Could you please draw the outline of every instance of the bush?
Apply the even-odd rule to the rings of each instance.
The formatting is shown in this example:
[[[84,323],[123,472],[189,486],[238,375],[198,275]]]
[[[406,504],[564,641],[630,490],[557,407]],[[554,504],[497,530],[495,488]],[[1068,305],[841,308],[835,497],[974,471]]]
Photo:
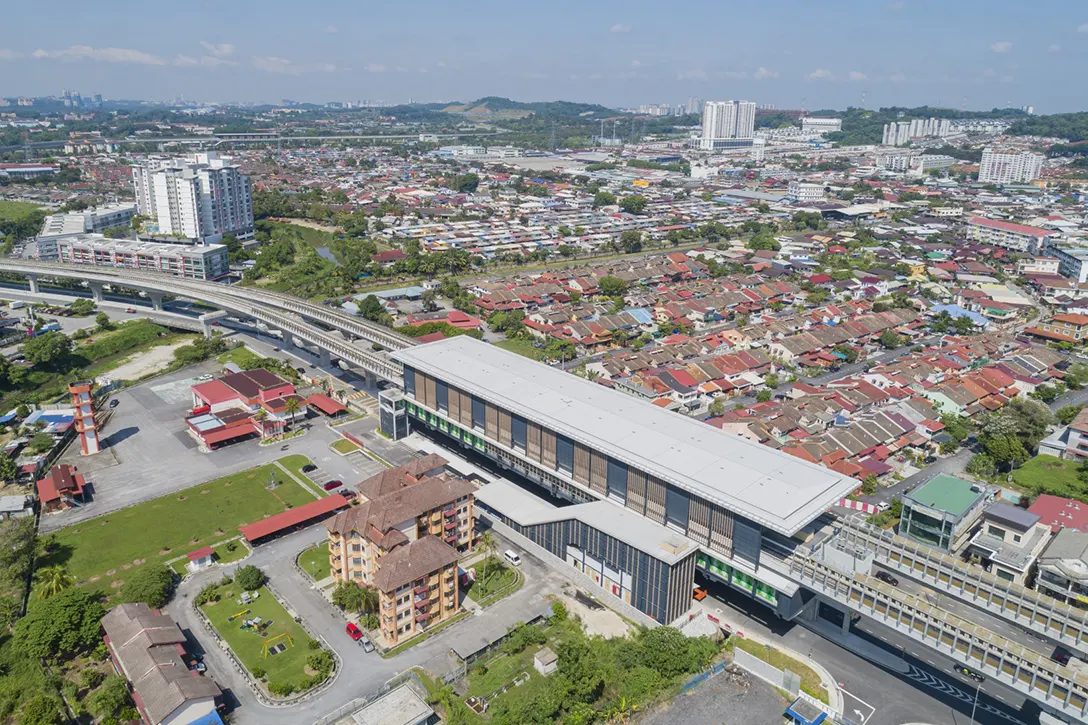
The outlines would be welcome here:
[[[562,601],[555,601],[551,608],[552,614],[549,621],[553,624],[565,621],[568,616],[568,611]]]
[[[255,566],[251,565],[246,565],[239,568],[235,574],[235,580],[240,587],[246,591],[252,591],[260,588],[265,583],[266,578],[262,570]]]
[[[263,680],[266,676],[266,671],[261,667],[255,667],[251,673],[255,679]]]
[[[52,698],[43,695],[39,695],[25,702],[19,722],[23,725],[56,725],[63,721],[58,703]]]
[[[218,585],[214,584],[206,584],[194,599],[194,603],[197,607],[209,603],[219,602],[221,595]]]
[[[16,623],[13,641],[23,653],[34,658],[62,659],[74,654],[92,649],[102,644],[100,633],[101,627],[100,620],[106,613],[98,598],[79,588],[74,588],[62,592],[39,602],[23,617]]]
[[[287,696],[295,692],[295,688],[293,684],[289,683],[270,683],[267,685],[269,692],[275,695],[283,697]]]
[[[121,593],[126,602],[142,602],[155,609],[160,608],[166,604],[173,592],[173,573],[165,567],[159,566],[151,566],[135,571],[124,583]]]
[[[321,645],[318,641],[311,639],[308,643],[308,649],[313,650],[319,649]]]
[[[307,665],[312,669],[320,673],[326,674],[332,670],[334,665],[334,661],[330,653],[324,650],[319,650],[310,654],[307,658]]]
[[[220,586],[226,586],[232,584],[234,580],[233,580],[232,576],[228,573],[223,576],[219,583]]]
[[[99,670],[94,668],[85,668],[80,674],[80,682],[83,687],[88,690],[93,689],[99,685],[105,678],[105,674]]]
[[[100,718],[114,715],[123,708],[131,703],[126,679],[118,674],[106,679],[100,688],[89,697],[90,711]]]

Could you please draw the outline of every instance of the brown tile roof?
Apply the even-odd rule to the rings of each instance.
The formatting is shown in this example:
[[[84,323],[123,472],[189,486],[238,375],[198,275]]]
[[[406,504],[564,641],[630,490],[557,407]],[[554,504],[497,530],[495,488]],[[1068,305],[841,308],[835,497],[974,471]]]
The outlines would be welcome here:
[[[373,500],[409,486],[416,482],[425,474],[445,466],[449,462],[441,456],[436,454],[428,454],[405,465],[390,469],[386,469],[359,484],[356,488],[363,497]]]
[[[387,549],[401,542],[390,539],[391,530],[402,522],[418,517],[425,512],[442,507],[472,493],[476,489],[470,482],[457,478],[449,478],[445,474],[435,477],[429,477],[417,482],[401,477],[388,482],[391,489],[383,495],[368,500],[353,508],[339,514],[326,523],[328,531],[342,535],[349,534],[353,531],[363,533],[372,541]],[[392,488],[395,482],[400,487]],[[433,461],[422,465],[430,466]]]
[[[457,552],[434,536],[427,536],[394,550],[381,559],[380,569],[376,574],[374,580],[375,587],[381,592],[392,592],[399,588],[456,562],[458,558]]]

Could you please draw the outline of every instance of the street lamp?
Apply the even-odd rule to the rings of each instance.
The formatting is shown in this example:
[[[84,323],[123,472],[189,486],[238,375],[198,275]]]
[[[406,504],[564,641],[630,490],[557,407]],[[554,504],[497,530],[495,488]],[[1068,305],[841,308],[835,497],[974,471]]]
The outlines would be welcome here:
[[[977,706],[981,687],[985,678],[979,675],[977,678],[977,685],[970,718],[970,725],[974,725]]]

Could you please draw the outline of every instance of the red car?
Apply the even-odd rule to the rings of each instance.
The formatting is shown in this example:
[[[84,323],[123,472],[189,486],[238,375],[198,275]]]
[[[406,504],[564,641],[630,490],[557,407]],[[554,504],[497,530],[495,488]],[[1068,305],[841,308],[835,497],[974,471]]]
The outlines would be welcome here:
[[[353,640],[358,641],[364,636],[362,631],[353,623],[349,622],[346,626],[346,632]]]
[[[330,491],[339,487],[342,486],[342,481],[338,480],[330,480],[322,486],[325,491]]]

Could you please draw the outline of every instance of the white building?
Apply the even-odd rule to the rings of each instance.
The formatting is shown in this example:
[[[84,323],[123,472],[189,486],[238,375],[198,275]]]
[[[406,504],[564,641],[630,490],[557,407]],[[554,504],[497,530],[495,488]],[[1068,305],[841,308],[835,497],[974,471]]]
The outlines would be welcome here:
[[[812,133],[823,134],[841,131],[842,124],[842,120],[838,118],[816,117],[806,117],[802,119],[802,133]]]
[[[971,241],[994,245],[1014,251],[1036,254],[1042,249],[1046,249],[1048,241],[1054,233],[1050,230],[980,217],[973,217],[968,220],[967,238]]]
[[[219,157],[215,152],[196,153],[183,159],[151,159],[132,168],[134,190],[139,213],[149,218],[148,228],[160,234],[190,239],[205,244],[219,242],[225,234],[232,233],[242,240],[253,238],[254,225],[250,179],[228,157]]]
[[[789,182],[788,191],[788,196],[800,203],[811,203],[825,200],[825,187],[821,184],[805,182],[794,180]]]
[[[947,119],[930,118],[928,119],[915,119],[907,121],[889,123],[884,126],[882,144],[894,146],[904,145],[914,138],[943,138],[951,134],[951,121]]]
[[[988,147],[983,150],[978,180],[984,183],[1005,184],[1028,183],[1040,177],[1042,168],[1044,156],[1026,151],[1016,152],[995,150]]]
[[[195,246],[114,240],[95,234],[79,234],[56,239],[58,258],[60,262],[98,266],[121,267],[162,272],[191,279],[209,280],[224,276],[229,272],[229,252],[226,246],[218,244]]]
[[[700,141],[700,148],[708,150],[729,145],[729,141],[735,139],[748,140],[754,138],[755,110],[755,103],[747,101],[728,101],[720,102],[708,101],[703,104],[702,129]]]
[[[1088,248],[1077,246],[1059,246],[1050,240],[1046,246],[1045,252],[1057,261],[1057,272],[1063,276],[1071,279],[1081,284],[1088,282]]]
[[[132,217],[137,213],[137,204],[130,202],[123,202],[94,207],[81,211],[53,214],[46,216],[38,238],[83,233],[100,233],[112,228],[130,226]]]

